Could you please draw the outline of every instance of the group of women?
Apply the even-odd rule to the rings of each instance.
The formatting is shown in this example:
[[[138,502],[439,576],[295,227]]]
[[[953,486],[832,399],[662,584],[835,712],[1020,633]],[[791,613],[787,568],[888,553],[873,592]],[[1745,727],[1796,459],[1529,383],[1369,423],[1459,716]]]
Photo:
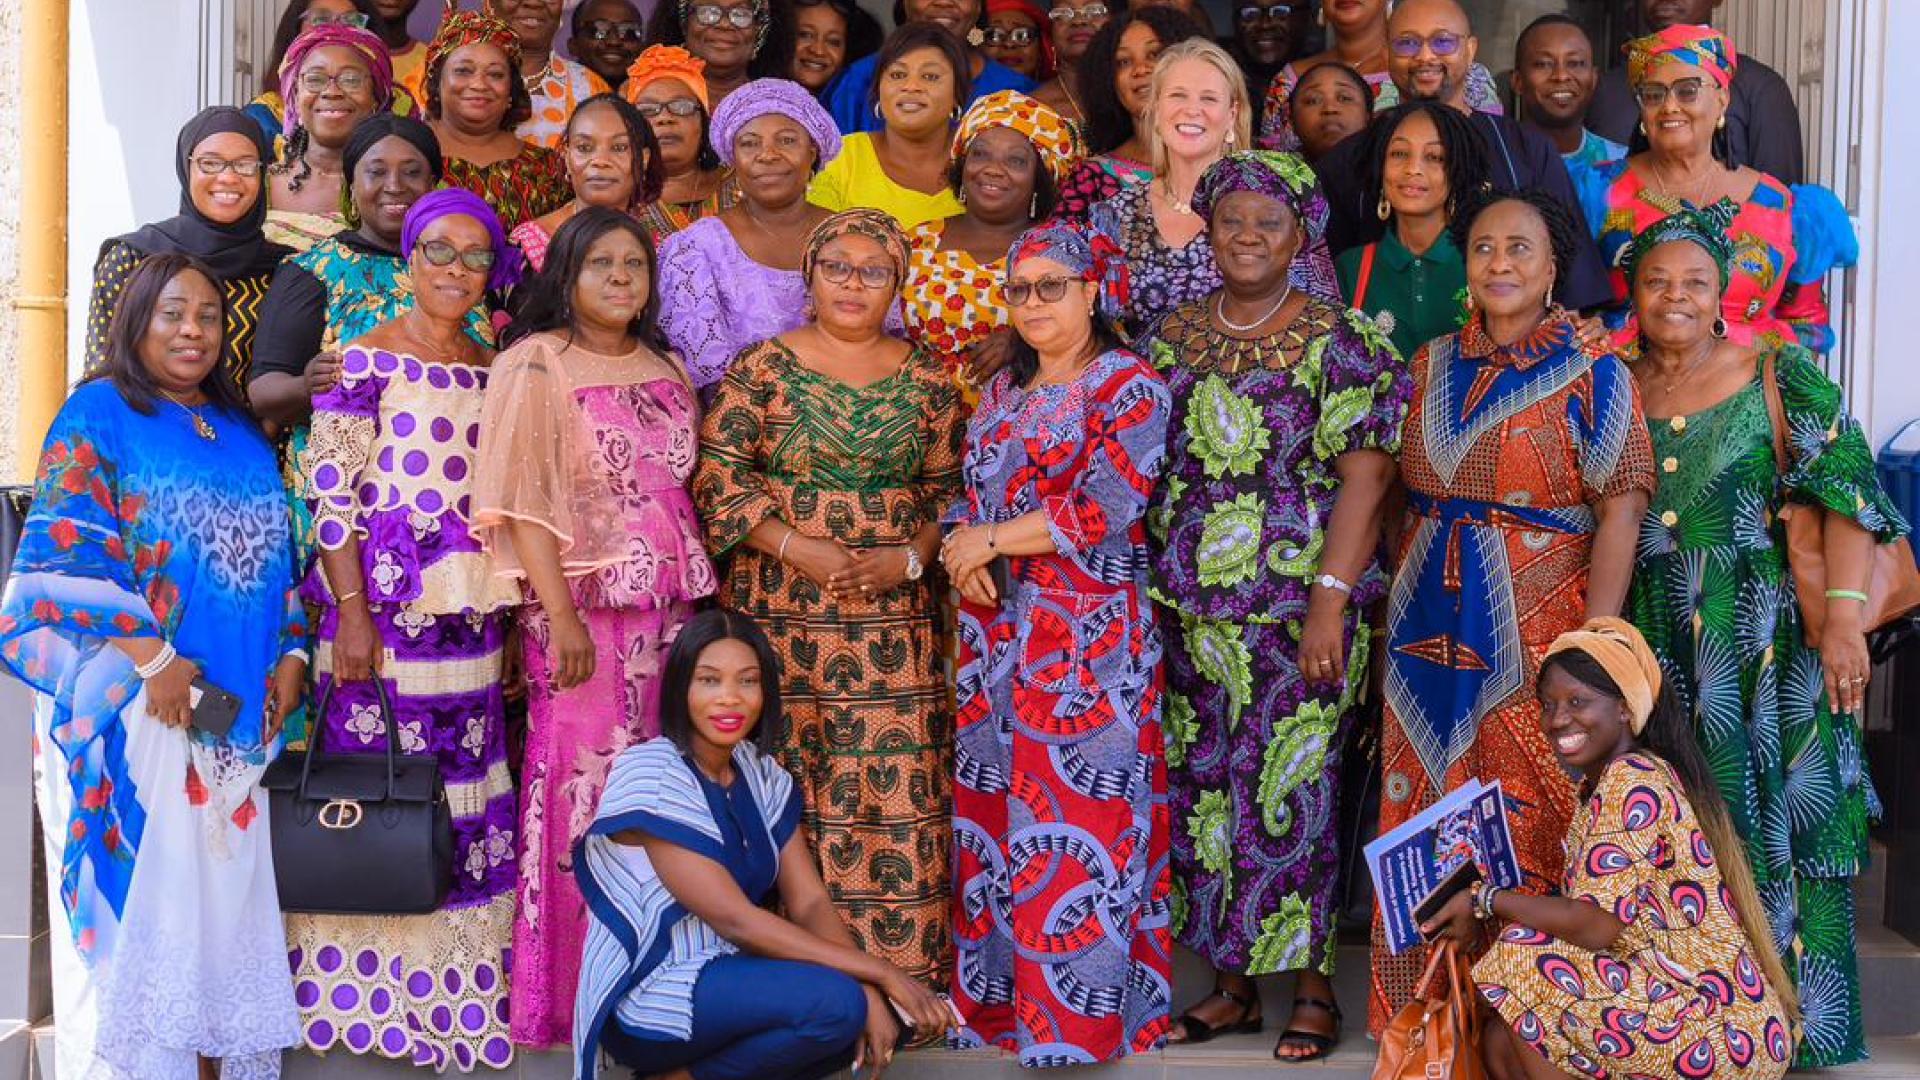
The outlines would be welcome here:
[[[720,77],[702,32],[754,29],[761,7],[679,7],[685,43],[639,51],[622,88],[573,107],[552,151],[514,135],[527,101],[516,31],[487,14],[451,13],[421,59],[426,121],[396,112],[383,40],[353,25],[315,24],[288,46],[281,149],[240,109],[209,108],[180,134],[181,213],[102,248],[84,380],[49,433],[34,507],[0,614],[0,659],[34,687],[54,934],[60,1057],[124,1076],[275,1075],[283,1047],[382,1055],[433,1068],[506,1067],[518,1047],[572,1046],[581,1076],[612,1059],[677,1077],[823,1076],[855,1060],[881,1069],[906,1041],[1003,1047],[1031,1067],[1083,1064],[1264,1027],[1256,979],[1296,974],[1275,1057],[1311,1061],[1334,1046],[1342,761],[1378,682],[1383,829],[1471,778],[1502,781],[1524,887],[1459,900],[1431,928],[1465,941],[1493,917],[1510,923],[1476,972],[1513,1036],[1490,1039],[1497,1072],[1768,1075],[1862,1056],[1849,889],[1874,803],[1856,725],[1869,669],[1859,613],[1872,547],[1906,531],[1834,386],[1793,334],[1819,283],[1796,266],[1797,190],[1705,162],[1735,57],[1723,36],[1686,26],[1635,43],[1647,147],[1616,167],[1621,301],[1608,328],[1553,303],[1587,231],[1578,206],[1488,188],[1480,145],[1455,109],[1416,100],[1369,119],[1373,89],[1344,45],[1279,70],[1295,152],[1252,149],[1253,103],[1240,65],[1173,8],[1055,8],[1036,93],[992,88],[1025,6],[994,7],[987,57],[950,32],[975,17],[942,2],[896,32],[862,72],[872,124],[836,124],[829,81]],[[447,900],[429,915],[279,915],[258,778],[289,738],[343,753],[381,749],[436,758],[456,843]],[[1332,256],[1316,157],[1353,106],[1381,239]],[[1824,511],[1830,593],[1818,612],[1796,605],[1779,519],[1791,504]],[[1424,957],[1376,946],[1370,1028],[1412,997]],[[1175,940],[1213,969],[1212,993],[1179,1001],[1170,974]],[[338,186],[334,226],[269,229],[321,204],[291,183]],[[199,682],[240,697],[231,731],[195,720]],[[1589,1014],[1584,979],[1605,980],[1618,1007]],[[1684,197],[1664,184],[1676,162],[1706,177]]]

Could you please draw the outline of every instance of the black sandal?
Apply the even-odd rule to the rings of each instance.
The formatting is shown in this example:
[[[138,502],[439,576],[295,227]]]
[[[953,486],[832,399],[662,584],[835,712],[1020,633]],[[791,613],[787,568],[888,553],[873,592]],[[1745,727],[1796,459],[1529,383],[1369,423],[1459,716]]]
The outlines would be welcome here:
[[[1327,1056],[1339,1041],[1342,1023],[1342,1013],[1337,1003],[1314,997],[1296,997],[1293,1002],[1295,1010],[1304,1005],[1320,1009],[1331,1015],[1334,1020],[1334,1029],[1330,1034],[1290,1028],[1282,1032],[1274,1049],[1274,1059],[1290,1064],[1297,1064],[1319,1060]],[[1309,1053],[1297,1057],[1280,1054],[1281,1048],[1290,1045],[1307,1049]]]
[[[1237,992],[1217,987],[1207,996],[1223,998],[1241,1009],[1241,1020],[1217,1028],[1187,1012],[1178,1018],[1188,1037],[1172,1045],[1197,1045],[1205,1043],[1221,1035],[1254,1034],[1263,1030],[1264,1020],[1262,1016],[1252,1014],[1258,999],[1250,999]]]

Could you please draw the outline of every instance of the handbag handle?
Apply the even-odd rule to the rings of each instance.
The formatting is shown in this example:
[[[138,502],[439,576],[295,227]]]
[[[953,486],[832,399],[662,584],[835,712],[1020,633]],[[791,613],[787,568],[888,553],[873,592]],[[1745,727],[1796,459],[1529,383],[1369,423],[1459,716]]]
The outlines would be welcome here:
[[[313,734],[302,766],[298,792],[300,800],[307,801],[308,780],[314,759],[321,753],[326,727],[327,708],[334,690],[342,681],[336,676],[331,676],[325,689],[320,695],[313,714]],[[384,681],[376,672],[371,679],[376,691],[386,736],[386,801],[393,801],[395,788],[396,758],[398,752],[397,719],[394,715]]]
[[[1785,438],[1787,423],[1784,404],[1778,384],[1775,367],[1775,353],[1769,352],[1763,357],[1761,374],[1776,467],[1776,479],[1784,479],[1790,469]]]
[[[1884,454],[1890,450],[1892,445],[1896,442],[1910,430],[1920,423],[1920,416],[1903,423],[1882,445],[1879,453]]]

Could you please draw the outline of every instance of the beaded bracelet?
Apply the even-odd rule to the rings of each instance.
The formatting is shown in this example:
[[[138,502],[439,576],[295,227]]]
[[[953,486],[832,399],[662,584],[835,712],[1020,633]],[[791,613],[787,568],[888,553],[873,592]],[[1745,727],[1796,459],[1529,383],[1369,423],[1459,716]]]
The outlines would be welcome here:
[[[146,664],[136,665],[135,672],[144,681],[153,679],[163,672],[179,655],[171,643],[163,643],[161,648]]]
[[[1496,896],[1502,891],[1499,887],[1484,883],[1476,893],[1475,917],[1480,921],[1485,922],[1494,918],[1494,903]]]

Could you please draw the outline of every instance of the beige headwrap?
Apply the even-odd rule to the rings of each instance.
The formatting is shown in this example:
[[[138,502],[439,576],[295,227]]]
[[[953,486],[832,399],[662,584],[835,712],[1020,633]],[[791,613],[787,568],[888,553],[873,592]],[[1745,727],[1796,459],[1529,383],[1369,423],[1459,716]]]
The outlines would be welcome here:
[[[1642,635],[1631,623],[1616,617],[1592,618],[1579,629],[1561,634],[1547,649],[1546,657],[1569,651],[1580,651],[1596,661],[1619,688],[1631,714],[1630,728],[1635,737],[1643,732],[1661,687],[1663,675],[1657,659]]]

